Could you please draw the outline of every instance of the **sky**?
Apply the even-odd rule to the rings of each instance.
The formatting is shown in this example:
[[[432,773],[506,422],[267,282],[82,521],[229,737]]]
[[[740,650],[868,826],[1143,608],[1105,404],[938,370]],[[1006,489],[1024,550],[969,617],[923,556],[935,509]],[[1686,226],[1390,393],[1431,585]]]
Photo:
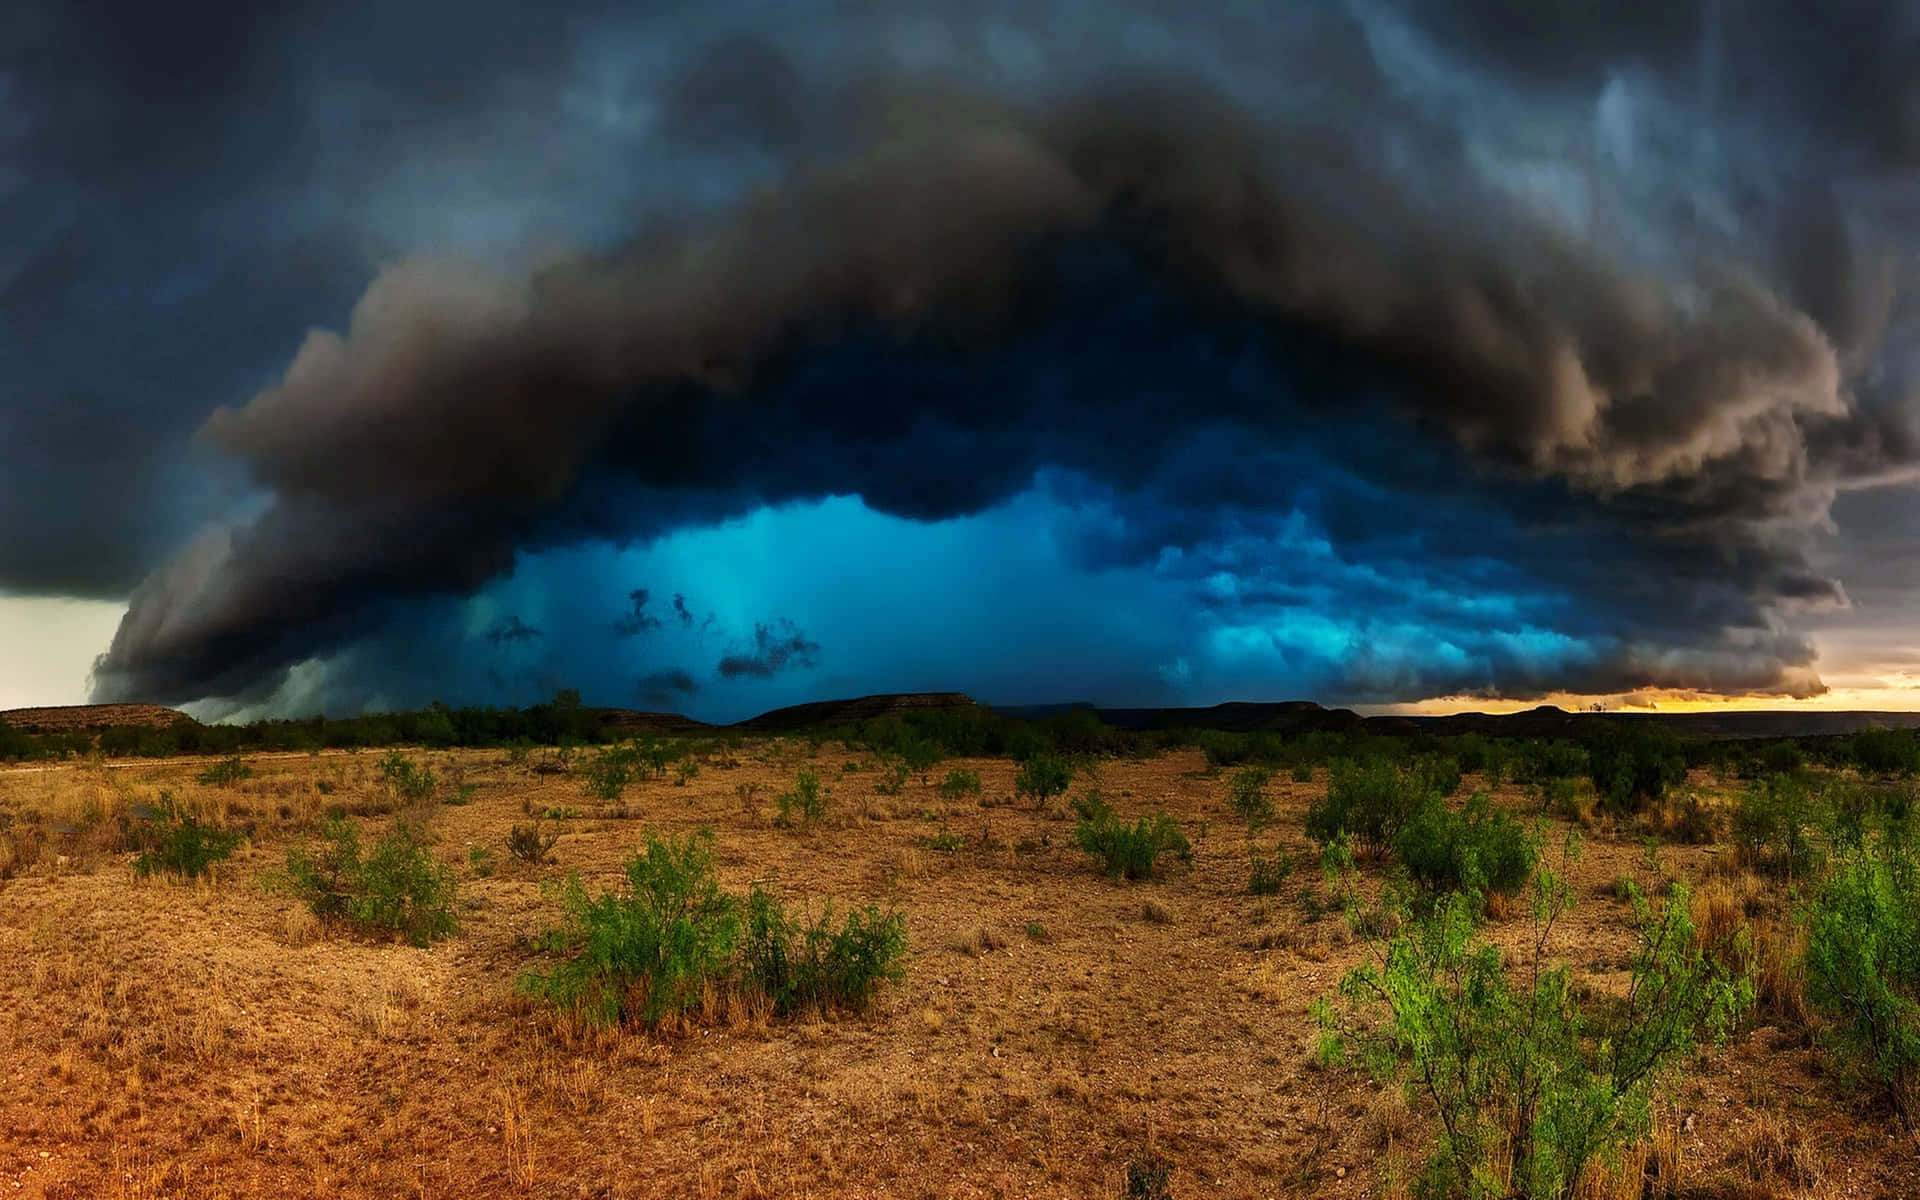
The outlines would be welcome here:
[[[607,3],[20,0],[0,17],[0,705],[151,700],[220,720],[448,703],[526,704],[572,686],[591,702],[729,720],[800,701],[889,690],[961,690],[989,703],[1191,704],[1292,698],[1397,711],[1573,705],[1920,708],[1920,74],[1920,0],[1726,0],[1599,6],[1575,0],[1229,2]]]

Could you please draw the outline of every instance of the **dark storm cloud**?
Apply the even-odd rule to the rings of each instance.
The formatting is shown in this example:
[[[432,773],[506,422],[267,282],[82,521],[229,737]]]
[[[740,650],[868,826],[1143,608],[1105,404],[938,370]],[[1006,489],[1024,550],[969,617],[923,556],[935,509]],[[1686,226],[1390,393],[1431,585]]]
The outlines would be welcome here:
[[[615,622],[614,629],[617,634],[624,637],[633,637],[659,630],[663,624],[662,620],[646,611],[650,596],[648,589],[636,589],[629,594],[630,610]]]
[[[487,632],[487,639],[496,645],[508,645],[530,641],[542,636],[542,631],[526,625],[518,615],[513,615]]]
[[[772,679],[787,669],[814,668],[821,646],[808,638],[791,620],[781,619],[773,622],[756,624],[750,647],[720,659],[716,668],[718,674],[724,679]]]
[[[1178,546],[1194,565],[1244,522],[1295,508],[1314,514],[1347,560],[1414,565],[1468,589],[1479,557],[1502,557],[1517,591],[1579,597],[1537,618],[1602,647],[1581,682],[1808,691],[1812,651],[1791,618],[1845,601],[1809,550],[1837,493],[1911,470],[1919,445],[1909,367],[1896,359],[1912,226],[1893,174],[1913,158],[1909,8],[1843,4],[1835,21],[1783,5],[1305,6],[1241,13],[1143,4],[1096,27],[983,3],[802,10],[740,22],[724,7],[250,6],[198,36],[197,22],[71,6],[18,7],[0,18],[0,212],[26,250],[0,251],[1,365],[27,402],[0,415],[0,587],[113,590],[214,511],[227,517],[147,575],[97,676],[100,696],[160,699],[270,693],[293,665],[387,628],[397,607],[462,594],[512,570],[517,554],[604,538],[620,544],[754,510],[760,504],[858,492],[870,506],[917,520],[974,514],[1060,468],[1129,513],[1126,527],[1083,538],[1087,561],[1149,562]],[[592,249],[549,255],[531,272],[487,252],[501,229],[570,228]],[[243,467],[259,499],[236,510],[229,481],[181,487],[187,461]],[[1296,470],[1284,488],[1247,463],[1275,457]],[[1487,686],[1535,686],[1517,666]]]
[[[676,697],[684,698],[698,693],[699,687],[689,671],[677,668],[671,668],[652,673],[639,680],[635,690],[636,697],[646,701],[655,702]]]

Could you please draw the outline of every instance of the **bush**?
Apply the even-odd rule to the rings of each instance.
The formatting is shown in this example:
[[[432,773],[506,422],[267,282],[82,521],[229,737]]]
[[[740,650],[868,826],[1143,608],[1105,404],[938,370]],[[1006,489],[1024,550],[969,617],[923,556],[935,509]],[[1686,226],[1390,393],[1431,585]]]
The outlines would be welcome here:
[[[1455,812],[1431,796],[1399,832],[1395,852],[1414,880],[1430,891],[1470,891],[1514,894],[1520,891],[1533,871],[1536,857],[1535,843],[1520,823],[1507,813],[1494,809],[1485,793],[1476,793],[1461,812]]]
[[[941,783],[939,790],[942,797],[950,801],[957,801],[969,796],[978,797],[982,791],[982,782],[977,771],[964,768],[956,768],[949,771]]]
[[[777,811],[777,823],[783,827],[793,825],[796,812],[802,823],[810,825],[825,817],[827,807],[826,796],[817,774],[810,768],[802,767],[796,774],[794,787],[781,793],[776,799]]]
[[[1073,774],[1072,766],[1064,758],[1049,754],[1036,754],[1027,759],[1016,774],[1015,785],[1016,796],[1033,799],[1036,807],[1042,807],[1049,800],[1064,794],[1070,786]]]
[[[343,818],[331,818],[322,826],[319,848],[298,844],[287,849],[286,875],[296,896],[323,920],[344,919],[366,929],[399,932],[415,945],[425,946],[458,930],[453,908],[456,886],[453,869],[433,858],[415,828],[403,822],[363,857],[357,824]]]
[[[1426,756],[1416,762],[1411,773],[1413,782],[1419,794],[1437,796],[1443,798],[1450,797],[1459,790],[1462,782],[1461,767],[1455,759],[1443,756]]]
[[[1348,761],[1337,762],[1331,767],[1326,795],[1309,807],[1305,822],[1306,833],[1324,847],[1345,835],[1361,843],[1378,848],[1392,847],[1403,824],[1415,814],[1424,798],[1419,781],[1403,776],[1388,760],[1375,757],[1359,763]]]
[[[1238,770],[1230,777],[1228,786],[1229,804],[1233,811],[1245,820],[1250,831],[1263,827],[1273,818],[1273,806],[1264,792],[1274,775],[1271,769],[1263,766],[1248,766]]]
[[[212,765],[197,776],[198,782],[204,785],[229,787],[243,780],[251,777],[254,773],[251,767],[238,756],[233,756]]]
[[[146,877],[158,871],[192,879],[208,874],[212,864],[229,858],[242,839],[240,831],[224,830],[202,825],[195,817],[173,813],[168,825],[154,834],[152,845],[135,859],[134,869],[137,876]]]
[[[628,786],[642,776],[647,769],[640,750],[636,745],[604,747],[584,769],[583,787],[586,794],[600,802],[610,803],[620,800]]]
[[[1808,996],[1815,1008],[1833,1020],[1822,1039],[1844,1070],[1879,1087],[1910,1126],[1920,1114],[1920,910],[1920,865],[1910,840],[1897,831],[1884,830],[1842,854],[1833,873],[1810,904],[1806,960]]]
[[[699,762],[692,758],[682,758],[676,765],[676,785],[684,787],[688,785],[690,781],[698,776],[700,769]]]
[[[543,833],[538,819],[531,825],[524,826],[517,824],[512,826],[506,839],[506,846],[516,860],[534,866],[547,860],[552,847],[557,843],[557,835]]]
[[[1680,739],[1662,730],[1633,725],[1610,725],[1587,740],[1588,771],[1597,795],[1609,811],[1617,815],[1640,811],[1649,804],[1662,798],[1668,788],[1685,780],[1686,760]]]
[[[435,778],[430,768],[417,765],[402,752],[395,750],[388,754],[380,763],[380,770],[384,779],[398,797],[404,801],[413,802],[423,801],[432,795],[435,787]]]
[[[1279,847],[1270,856],[1256,849],[1249,850],[1250,864],[1249,894],[1257,896],[1278,895],[1295,870],[1296,865],[1293,855],[1283,847]]]
[[[1849,744],[1850,757],[1863,773],[1878,775],[1910,775],[1920,772],[1920,740],[1910,730],[1870,729],[1856,733]]]
[[[940,747],[932,741],[915,739],[902,745],[901,754],[902,763],[910,773],[921,775],[923,784],[928,783],[928,774],[943,756]]]
[[[755,885],[747,900],[746,932],[741,954],[741,988],[752,998],[766,1002],[777,1016],[805,1010],[865,1009],[883,984],[903,981],[906,943],[904,914],[883,912],[875,906],[853,910],[836,931],[830,901],[819,919],[810,924],[789,918],[777,897]]]
[[[1427,1196],[1561,1200],[1574,1195],[1589,1164],[1611,1157],[1647,1133],[1653,1098],[1702,1033],[1718,1042],[1752,1001],[1752,981],[1725,968],[1722,958],[1695,944],[1684,885],[1655,913],[1637,892],[1633,893],[1640,935],[1625,999],[1583,999],[1566,964],[1548,961],[1547,938],[1571,895],[1553,872],[1541,870],[1535,886],[1535,934],[1511,979],[1499,947],[1476,936],[1472,898],[1450,894],[1423,917],[1401,910],[1398,934],[1373,963],[1354,969],[1340,983],[1343,1012],[1323,997],[1314,1007],[1322,1029],[1321,1058],[1334,1063],[1357,1059],[1380,1076],[1398,1079],[1438,1117],[1435,1148],[1417,1189]]]
[[[544,998],[575,1017],[604,1026],[631,1019],[649,1028],[676,1023],[694,1011],[739,1001],[784,1014],[806,1008],[863,1007],[882,984],[901,980],[906,947],[904,917],[869,907],[855,910],[835,929],[831,903],[817,922],[791,920],[777,898],[756,886],[744,901],[721,888],[715,872],[711,829],[680,839],[649,833],[645,849],[625,862],[626,892],[590,895],[576,876],[567,882],[562,898],[568,923],[553,940],[574,954],[548,974],[528,973],[519,980],[522,991]]]
[[[1732,821],[1734,846],[1745,865],[1790,877],[1804,877],[1818,862],[1818,850],[1809,835],[1809,828],[1818,823],[1818,812],[1804,784],[1790,775],[1776,774],[1747,786],[1739,797]]]
[[[1135,880],[1150,878],[1155,873],[1158,857],[1163,853],[1171,853],[1185,861],[1191,861],[1191,845],[1173,818],[1162,813],[1141,816],[1133,826],[1126,825],[1095,794],[1089,793],[1088,812],[1076,827],[1076,843],[1089,855],[1100,859],[1109,878]]]
[[[911,772],[905,762],[896,760],[883,762],[881,780],[875,784],[875,793],[883,795],[901,795],[904,791]]]
[[[1291,770],[1291,781],[1298,783],[1310,783],[1313,778],[1313,767],[1311,763],[1303,761],[1295,764]]]

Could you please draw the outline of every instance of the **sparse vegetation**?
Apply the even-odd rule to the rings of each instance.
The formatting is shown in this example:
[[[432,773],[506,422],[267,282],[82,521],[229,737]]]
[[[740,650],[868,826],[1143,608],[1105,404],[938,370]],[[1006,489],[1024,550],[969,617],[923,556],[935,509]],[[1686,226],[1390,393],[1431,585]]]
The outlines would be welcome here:
[[[948,772],[942,781],[939,789],[942,797],[951,802],[957,802],[969,798],[978,798],[982,792],[982,783],[978,771],[966,768],[954,768]]]
[[[150,834],[150,845],[135,859],[134,870],[141,877],[162,873],[187,878],[198,878],[208,874],[213,864],[228,860],[243,839],[243,834],[236,830],[214,828],[204,825],[194,816],[181,813],[171,803],[164,803],[166,822]]]
[[[415,803],[431,798],[437,782],[430,767],[414,763],[405,753],[395,750],[381,760],[380,769],[382,777],[397,798],[404,802]]]
[[[1875,832],[1841,855],[1831,875],[1810,903],[1806,963],[1808,996],[1816,1009],[1831,1018],[1824,1035],[1827,1047],[1844,1071],[1877,1087],[1911,1127],[1920,1116],[1920,860],[1907,827],[1896,824]]]
[[[1571,893],[1553,870],[1540,870],[1534,897],[1534,932],[1517,967],[1518,984],[1498,948],[1475,934],[1474,896],[1456,893],[1443,898],[1425,915],[1402,909],[1394,923],[1402,931],[1340,982],[1341,1009],[1323,999],[1317,1006],[1323,1062],[1360,1062],[1378,1077],[1397,1079],[1434,1114],[1433,1145],[1417,1189],[1427,1195],[1565,1200],[1575,1194],[1590,1164],[1605,1161],[1648,1134],[1654,1101],[1673,1069],[1701,1039],[1722,1040],[1752,999],[1752,984],[1696,943],[1684,887],[1658,911],[1634,893],[1639,936],[1625,1002],[1615,1005],[1581,997],[1568,966],[1552,957],[1551,934],[1571,904]]]
[[[811,768],[802,767],[796,774],[793,786],[776,797],[777,823],[784,828],[797,823],[811,825],[823,819],[827,811],[827,795],[817,775]]]
[[[202,784],[211,786],[230,787],[253,776],[253,770],[244,760],[237,756],[231,756],[211,766],[197,776],[197,780]]]
[[[1098,797],[1076,828],[1076,842],[1084,852],[1100,860],[1107,875],[1113,879],[1141,880],[1153,877],[1161,854],[1171,854],[1185,861],[1191,861],[1191,845],[1177,822],[1165,813],[1144,814],[1132,825],[1126,824]]]
[[[575,876],[562,893],[567,924],[551,940],[553,947],[573,954],[548,973],[531,972],[521,977],[522,990],[544,998],[569,1015],[602,1026],[630,1020],[649,1028],[677,1025],[697,1012],[712,1019],[730,1004],[761,1006],[774,1013],[865,1007],[879,987],[903,978],[905,917],[870,907],[852,910],[836,928],[830,902],[816,921],[795,920],[773,894],[756,886],[744,900],[724,891],[715,874],[711,830],[678,839],[650,833],[642,852],[626,860],[626,891],[592,895]]]
[[[1233,811],[1245,821],[1250,833],[1263,828],[1273,819],[1273,806],[1265,792],[1272,778],[1272,769],[1262,766],[1248,766],[1239,769],[1230,777],[1228,789],[1229,804]]]
[[[547,861],[559,835],[543,832],[540,821],[536,821],[530,825],[515,824],[510,829],[506,839],[507,849],[516,860],[529,865],[536,865]]]
[[[365,930],[395,932],[422,947],[458,931],[454,907],[456,883],[452,870],[433,856],[418,830],[404,822],[363,855],[359,826],[348,818],[330,818],[321,828],[318,844],[296,844],[287,848],[286,879],[296,897],[322,920],[345,920]]]
[[[1066,759],[1052,754],[1043,753],[1033,755],[1023,762],[1015,778],[1015,797],[1031,800],[1036,807],[1044,806],[1048,801],[1065,794],[1071,784],[1074,772],[1072,766]]]

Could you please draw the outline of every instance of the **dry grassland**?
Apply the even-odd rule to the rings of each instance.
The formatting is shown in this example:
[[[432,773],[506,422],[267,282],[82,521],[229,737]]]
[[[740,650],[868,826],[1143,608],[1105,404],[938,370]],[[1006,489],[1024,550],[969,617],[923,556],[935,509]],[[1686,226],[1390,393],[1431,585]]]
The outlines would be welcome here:
[[[1094,781],[1121,814],[1167,809],[1194,838],[1195,860],[1150,883],[1112,884],[1073,847],[1070,816],[1011,804],[1013,764],[969,760],[985,782],[984,800],[950,804],[916,776],[900,796],[877,795],[870,756],[831,745],[810,759],[804,742],[761,742],[677,785],[671,776],[633,786],[617,806],[587,800],[577,778],[537,773],[497,752],[431,753],[443,798],[470,784],[470,801],[415,810],[460,878],[460,935],[425,951],[322,926],[292,898],[262,886],[330,804],[362,813],[372,833],[395,819],[372,754],[261,757],[254,777],[226,789],[194,782],[204,762],[94,764],[0,772],[0,1196],[66,1197],[1119,1197],[1128,1160],[1152,1152],[1172,1163],[1176,1197],[1402,1196],[1424,1127],[1399,1096],[1346,1073],[1315,1069],[1307,1006],[1365,954],[1308,869],[1270,899],[1247,895],[1247,846],[1219,776],[1193,751],[1101,766]],[[573,872],[608,887],[648,826],[677,832],[712,825],[727,886],[771,881],[791,903],[876,902],[906,912],[911,948],[907,980],[863,1016],[718,1024],[677,1035],[565,1033],[513,987],[559,910],[545,884]],[[1709,848],[1663,847],[1651,864],[1639,834],[1596,832],[1569,871],[1581,901],[1556,944],[1597,987],[1623,980],[1632,931],[1615,879],[1692,878],[1702,922],[1756,921],[1762,1008],[1733,1045],[1692,1062],[1652,1141],[1592,1193],[1740,1198],[1920,1196],[1914,1143],[1822,1072],[1804,1033],[1782,893]],[[120,829],[164,790],[193,811],[250,833],[237,856],[198,884],[136,878]],[[771,797],[810,764],[832,788],[830,819],[806,834],[773,826]],[[1273,783],[1280,838],[1308,859],[1299,818],[1325,779]],[[528,867],[506,852],[508,828],[554,809],[552,862]],[[1517,905],[1493,929],[1517,943],[1529,924]],[[932,849],[925,838],[964,834],[960,850]]]

